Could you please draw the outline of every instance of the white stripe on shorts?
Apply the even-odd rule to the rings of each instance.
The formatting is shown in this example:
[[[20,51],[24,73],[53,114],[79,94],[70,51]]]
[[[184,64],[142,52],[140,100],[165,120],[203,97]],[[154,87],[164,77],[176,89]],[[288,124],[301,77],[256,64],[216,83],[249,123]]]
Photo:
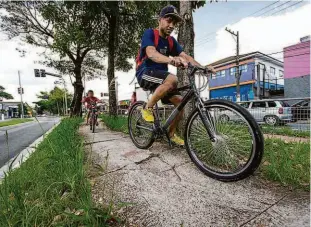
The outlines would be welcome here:
[[[152,82],[156,83],[161,84],[163,83],[163,79],[155,78],[156,77],[151,77],[145,74],[143,74],[142,79]]]

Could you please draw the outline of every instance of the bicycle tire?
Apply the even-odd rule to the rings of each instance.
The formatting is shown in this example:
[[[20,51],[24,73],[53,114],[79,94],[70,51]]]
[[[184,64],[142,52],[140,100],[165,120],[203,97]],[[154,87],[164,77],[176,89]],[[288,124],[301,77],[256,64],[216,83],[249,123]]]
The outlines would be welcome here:
[[[220,174],[219,172],[213,171],[209,168],[205,167],[203,163],[199,161],[191,147],[189,143],[189,137],[192,124],[195,118],[199,114],[197,108],[192,111],[187,120],[185,131],[184,130],[185,145],[187,152],[191,159],[194,163],[203,173],[212,178],[222,181],[228,182],[241,180],[249,176],[254,173],[261,163],[264,151],[264,140],[263,135],[259,126],[251,114],[245,109],[239,105],[235,103],[225,100],[209,100],[204,103],[205,107],[213,106],[218,105],[226,106],[236,111],[244,117],[253,133],[252,150],[255,143],[255,148],[252,155],[248,161],[245,168],[240,171],[236,173],[226,174]]]
[[[96,116],[93,114],[92,120],[93,118],[92,123],[92,133],[95,133],[96,121]]]
[[[132,141],[137,148],[143,149],[147,149],[152,146],[152,145],[155,140],[154,133],[152,133],[150,137],[145,144],[140,144],[135,137],[134,133],[133,135],[133,130],[131,126],[133,119],[134,121],[133,117],[134,111],[139,107],[144,107],[146,103],[142,101],[139,101],[135,103],[130,109],[128,117],[128,131],[130,135],[130,137]]]

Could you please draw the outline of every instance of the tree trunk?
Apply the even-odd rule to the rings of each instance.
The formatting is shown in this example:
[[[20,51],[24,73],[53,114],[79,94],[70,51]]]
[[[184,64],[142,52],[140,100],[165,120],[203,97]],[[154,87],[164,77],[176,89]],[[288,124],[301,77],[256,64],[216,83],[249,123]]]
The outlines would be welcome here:
[[[81,108],[82,104],[81,102],[83,94],[83,90],[84,90],[82,83],[82,82],[81,63],[76,63],[74,71],[76,80],[73,85],[74,87],[74,92],[73,99],[71,105],[71,112],[70,116],[72,117],[77,116],[81,116],[82,112]]]
[[[194,57],[194,29],[192,13],[192,8],[191,1],[184,1],[180,0],[180,14],[184,19],[185,21],[181,25],[179,28],[178,39],[178,41],[181,45],[186,53],[191,56]],[[187,75],[187,71],[185,70],[178,69],[177,72],[179,86],[183,86],[184,85],[189,84],[188,78]],[[188,116],[193,108],[193,102],[191,101],[186,105],[185,110],[185,114],[183,120],[182,125],[185,125],[186,121],[185,123],[186,116]]]
[[[115,45],[117,38],[117,24],[118,6],[118,2],[116,2],[116,11],[109,19],[109,32],[108,61],[108,66],[107,73],[108,79],[109,99],[109,115],[112,116],[116,116],[117,114],[117,108],[116,93],[116,89],[115,72],[114,74],[115,66]]]

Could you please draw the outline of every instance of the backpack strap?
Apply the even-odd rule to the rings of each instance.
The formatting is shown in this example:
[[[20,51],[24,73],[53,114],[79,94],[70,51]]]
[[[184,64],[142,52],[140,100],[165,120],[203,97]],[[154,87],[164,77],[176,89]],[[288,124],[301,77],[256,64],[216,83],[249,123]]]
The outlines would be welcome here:
[[[169,47],[169,51],[172,52],[174,45],[173,39],[170,35],[168,38]]]
[[[159,36],[160,38],[159,31],[158,29],[153,29],[154,35],[154,40],[155,48],[157,48],[159,41]],[[172,52],[174,46],[174,42],[172,36],[169,36],[167,37],[169,46],[169,51]]]
[[[159,31],[158,29],[153,29],[154,35],[154,40],[155,48],[157,48],[159,41],[159,36],[160,38]]]

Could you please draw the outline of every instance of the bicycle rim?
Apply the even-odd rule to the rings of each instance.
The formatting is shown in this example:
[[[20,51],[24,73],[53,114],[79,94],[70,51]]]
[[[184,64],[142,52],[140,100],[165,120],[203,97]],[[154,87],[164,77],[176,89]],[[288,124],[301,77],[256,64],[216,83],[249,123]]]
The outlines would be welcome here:
[[[143,149],[146,149],[150,147],[154,141],[154,136],[153,132],[150,131],[145,129],[139,128],[136,126],[141,126],[149,128],[153,129],[152,128],[152,124],[148,123],[144,121],[141,115],[141,109],[143,108],[144,104],[143,102],[136,102],[132,107],[129,114],[128,123],[128,127],[130,136],[132,140],[136,147]]]
[[[257,142],[255,130],[250,123],[252,120],[249,115],[244,113],[243,111],[239,111],[240,107],[233,108],[219,102],[219,104],[214,104],[206,106],[207,111],[211,114],[213,125],[213,129],[216,134],[216,141],[212,142],[209,138],[207,131],[198,112],[193,113],[188,122],[186,130],[187,141],[186,141],[188,153],[192,159],[202,171],[211,176],[218,179],[227,180],[240,178],[245,173],[254,170],[254,165],[258,166],[258,153],[256,156],[256,150]],[[259,161],[260,163],[261,158],[260,156]]]

